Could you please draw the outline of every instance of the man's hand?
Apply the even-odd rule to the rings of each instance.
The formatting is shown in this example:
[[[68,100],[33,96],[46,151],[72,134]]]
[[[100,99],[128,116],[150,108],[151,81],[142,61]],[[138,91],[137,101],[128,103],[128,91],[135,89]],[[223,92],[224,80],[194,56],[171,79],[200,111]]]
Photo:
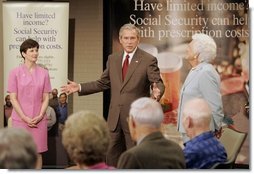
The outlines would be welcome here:
[[[68,80],[67,85],[61,86],[61,92],[63,92],[67,94],[68,95],[79,91],[79,85],[75,82]]]
[[[156,99],[154,100],[159,101],[161,96],[160,97],[161,93],[160,90],[155,82],[154,84],[153,82],[152,87],[152,94],[151,98]]]

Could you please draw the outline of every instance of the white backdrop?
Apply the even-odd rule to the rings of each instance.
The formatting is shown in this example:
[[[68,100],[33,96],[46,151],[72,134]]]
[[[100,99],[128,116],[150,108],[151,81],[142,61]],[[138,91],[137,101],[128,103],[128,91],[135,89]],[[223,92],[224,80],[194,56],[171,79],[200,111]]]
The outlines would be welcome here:
[[[3,2],[3,41],[4,63],[4,94],[6,94],[8,76],[11,69],[23,63],[23,59],[20,54],[19,49],[22,42],[29,38],[36,40],[40,44],[39,57],[37,63],[46,66],[49,71],[52,88],[60,88],[61,85],[66,84],[68,71],[68,33],[69,11],[69,3],[38,3],[8,2]]]

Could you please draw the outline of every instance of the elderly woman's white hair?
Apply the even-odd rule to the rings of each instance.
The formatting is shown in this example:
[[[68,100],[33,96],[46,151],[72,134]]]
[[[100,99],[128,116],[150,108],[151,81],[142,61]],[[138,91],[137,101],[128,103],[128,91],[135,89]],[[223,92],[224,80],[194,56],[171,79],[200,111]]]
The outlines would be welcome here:
[[[148,125],[152,127],[159,128],[163,120],[164,116],[161,105],[156,101],[150,98],[146,97],[142,97],[134,101],[131,105],[130,111],[129,114],[133,119],[133,120],[139,124],[144,124]]]
[[[215,42],[214,39],[207,35],[202,33],[197,33],[192,36],[193,42],[193,46],[192,48],[195,55],[198,55],[198,58],[199,62],[208,62],[208,63],[215,59],[217,50],[217,47]]]

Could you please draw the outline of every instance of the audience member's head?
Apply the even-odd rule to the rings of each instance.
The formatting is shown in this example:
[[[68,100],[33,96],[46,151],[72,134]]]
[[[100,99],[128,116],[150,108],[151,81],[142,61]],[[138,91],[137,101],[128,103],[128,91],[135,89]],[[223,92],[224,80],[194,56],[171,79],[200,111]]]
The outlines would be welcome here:
[[[64,128],[62,136],[63,138],[62,142],[70,157],[78,166],[80,168],[88,168],[88,167],[104,161],[109,144],[109,131],[105,120],[92,113],[88,111],[80,111],[69,116],[65,124],[65,128]]]
[[[146,97],[142,97],[134,101],[131,105],[129,115],[129,125],[131,136],[134,141],[136,141],[141,137],[145,136],[153,132],[160,130],[160,127],[163,120],[164,116],[161,105],[156,101],[150,98]]]
[[[35,169],[37,161],[37,153],[36,146],[31,135],[25,130],[24,129],[12,128],[4,128],[0,129],[0,168],[11,169]]]
[[[58,90],[55,88],[54,88],[51,93],[53,97],[54,98],[58,98]]]
[[[67,103],[67,94],[65,93],[61,93],[59,96],[59,102],[62,106],[63,105]]]
[[[12,107],[12,104],[10,99],[10,95],[6,95],[5,100],[5,106],[10,107]]]
[[[195,98],[187,102],[184,107],[183,112],[183,125],[186,131],[187,135],[191,138],[192,138],[202,133],[210,130],[210,125],[212,113],[211,109],[208,103],[203,99],[199,98]]]

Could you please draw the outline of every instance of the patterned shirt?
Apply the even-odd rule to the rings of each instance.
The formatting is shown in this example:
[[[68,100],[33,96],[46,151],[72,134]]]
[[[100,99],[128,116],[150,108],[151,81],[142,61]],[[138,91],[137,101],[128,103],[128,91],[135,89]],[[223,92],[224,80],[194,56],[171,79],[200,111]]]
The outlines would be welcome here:
[[[186,163],[186,168],[197,169],[207,169],[213,166],[215,163],[220,162],[224,162],[227,160],[227,156],[226,151],[224,147],[213,134],[210,130],[209,132],[205,132],[199,135],[188,141],[185,145],[184,152]]]

